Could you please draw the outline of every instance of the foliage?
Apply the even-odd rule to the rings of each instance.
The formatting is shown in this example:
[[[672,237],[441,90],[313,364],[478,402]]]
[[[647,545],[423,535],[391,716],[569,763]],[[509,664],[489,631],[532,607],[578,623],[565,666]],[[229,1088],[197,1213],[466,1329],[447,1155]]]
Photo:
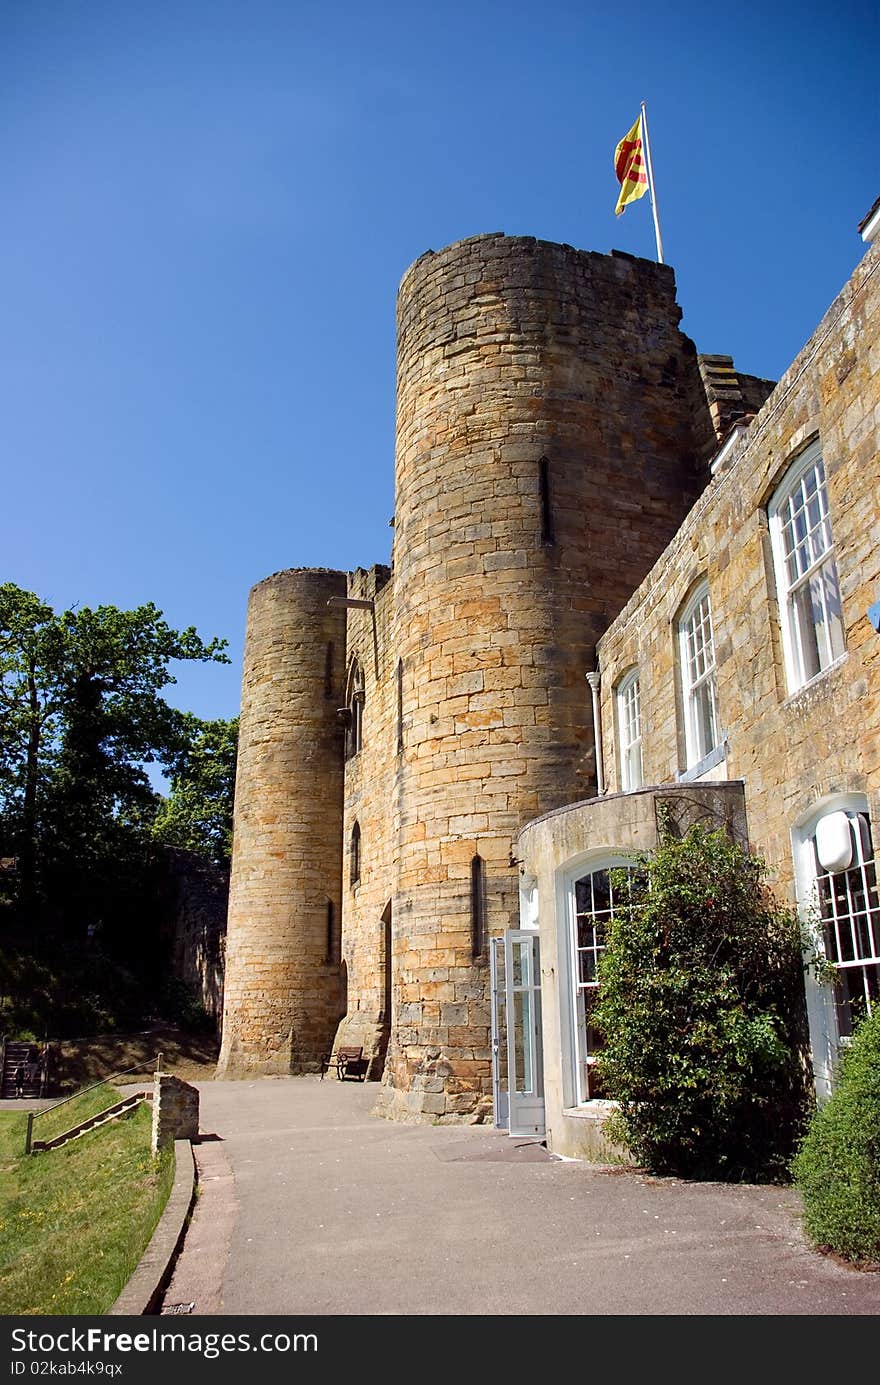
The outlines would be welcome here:
[[[858,1026],[849,1049],[845,1051],[832,1097],[817,1110],[793,1165],[794,1177],[803,1197],[805,1230],[812,1243],[856,1262],[880,1263],[880,1008],[875,1007],[872,1015]]]
[[[0,1312],[6,1314],[97,1315],[105,1313],[118,1296],[139,1260],[168,1197],[173,1179],[173,1152],[170,1148],[155,1159],[149,1151],[151,1112],[142,1104],[131,1116],[92,1131],[60,1149],[31,1156],[23,1155],[25,1116],[0,1115],[0,1190],[3,1213],[0,1223]]]
[[[808,1084],[800,924],[792,912],[777,905],[766,886],[764,866],[724,834],[693,826],[681,840],[665,830],[654,854],[637,857],[637,868],[628,885],[625,872],[616,872],[616,889],[630,900],[612,921],[599,971],[600,989],[595,1019],[606,1040],[597,1060],[605,1091],[620,1104],[610,1132],[627,1146],[637,1160],[661,1173],[731,1180],[783,1177],[805,1117]]]
[[[226,661],[224,640],[204,643],[193,628],[174,632],[152,602],[128,612],[109,605],[55,613],[32,594],[9,583],[0,585],[0,703],[4,712],[0,734],[0,799],[5,843],[20,860],[25,893],[30,897],[48,861],[91,866],[119,844],[126,815],[139,816],[155,801],[144,766],[151,763],[173,764],[186,746],[192,723],[163,699],[162,690],[175,681],[169,667],[172,661]]]
[[[180,661],[227,662],[224,640],[203,641],[194,629],[173,630],[152,602],[126,612],[110,605],[55,612],[33,594],[8,583],[0,584],[0,912],[5,944],[0,962],[0,1029],[43,1034],[48,1023],[55,1036],[130,1023],[149,1010],[163,964],[156,943],[157,902],[163,886],[158,844],[170,838],[156,825],[157,818],[179,823],[185,814],[167,807],[151,785],[146,767],[156,763],[188,794],[187,845],[216,860],[222,853],[223,813],[231,811],[230,763],[234,764],[234,723],[206,723],[169,705],[163,694],[175,681],[171,666]]]
[[[238,734],[238,719],[203,721],[189,714],[185,720],[186,733],[183,743],[170,768],[171,792],[161,804],[153,822],[152,831],[156,840],[203,854],[222,864],[229,863],[232,846],[232,818]]]

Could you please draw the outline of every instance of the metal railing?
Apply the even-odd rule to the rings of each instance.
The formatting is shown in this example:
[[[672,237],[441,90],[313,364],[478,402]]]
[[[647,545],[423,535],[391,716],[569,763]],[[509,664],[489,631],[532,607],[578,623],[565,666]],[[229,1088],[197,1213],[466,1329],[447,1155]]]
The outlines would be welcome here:
[[[153,1060],[146,1060],[128,1069],[121,1071],[113,1076],[83,1088],[69,1096],[37,1112],[28,1112],[26,1133],[25,1154],[32,1153],[34,1123],[38,1120],[92,1091],[104,1086],[111,1086],[117,1083],[120,1078],[131,1074],[148,1072],[153,1073],[160,1070],[163,1055],[160,1051]],[[91,1114],[97,1116],[103,1113],[99,1111]],[[111,1102],[109,1106],[103,1109],[107,1110],[115,1103]]]

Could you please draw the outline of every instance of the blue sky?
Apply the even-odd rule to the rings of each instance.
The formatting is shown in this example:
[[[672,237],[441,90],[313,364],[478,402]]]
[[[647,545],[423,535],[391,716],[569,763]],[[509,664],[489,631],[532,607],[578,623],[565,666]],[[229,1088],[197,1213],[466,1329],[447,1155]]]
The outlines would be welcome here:
[[[206,717],[236,714],[247,589],[285,566],[356,567],[389,560],[393,490],[396,286],[421,252],[491,230],[654,256],[647,198],[616,219],[612,151],[647,100],[666,259],[675,267],[684,328],[702,351],[730,352],[741,370],[776,378],[799,350],[865,250],[855,227],[880,191],[876,136],[877,5],[607,4],[484,0],[445,3],[153,0],[149,5],[98,0],[6,0],[0,7],[0,388],[5,552],[0,574],[56,605],[156,602],[171,623],[230,639],[231,668],[183,669],[172,699]]]

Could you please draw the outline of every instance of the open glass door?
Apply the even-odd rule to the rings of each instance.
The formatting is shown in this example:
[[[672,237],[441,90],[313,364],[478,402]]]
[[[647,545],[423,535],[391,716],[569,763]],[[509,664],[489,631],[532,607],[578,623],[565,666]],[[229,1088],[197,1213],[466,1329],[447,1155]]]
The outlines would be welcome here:
[[[509,1122],[509,1104],[507,1062],[507,1001],[505,983],[505,946],[503,937],[492,937],[490,941],[490,967],[492,1000],[491,1009],[491,1035],[494,1127],[507,1130]]]
[[[504,941],[505,1008],[507,1021],[507,1072],[508,1128],[511,1135],[543,1135],[545,1130],[541,1028],[539,943],[536,933],[520,930],[507,930]]]

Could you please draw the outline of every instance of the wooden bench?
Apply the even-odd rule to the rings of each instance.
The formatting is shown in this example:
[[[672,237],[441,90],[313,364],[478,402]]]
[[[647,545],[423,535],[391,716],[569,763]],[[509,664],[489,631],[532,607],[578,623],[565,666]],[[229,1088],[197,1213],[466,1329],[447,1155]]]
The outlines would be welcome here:
[[[366,1077],[369,1061],[364,1055],[362,1047],[341,1047],[333,1053],[324,1056],[321,1060],[321,1081],[326,1073],[332,1066],[336,1069],[337,1079],[342,1080],[350,1077],[363,1081]]]

